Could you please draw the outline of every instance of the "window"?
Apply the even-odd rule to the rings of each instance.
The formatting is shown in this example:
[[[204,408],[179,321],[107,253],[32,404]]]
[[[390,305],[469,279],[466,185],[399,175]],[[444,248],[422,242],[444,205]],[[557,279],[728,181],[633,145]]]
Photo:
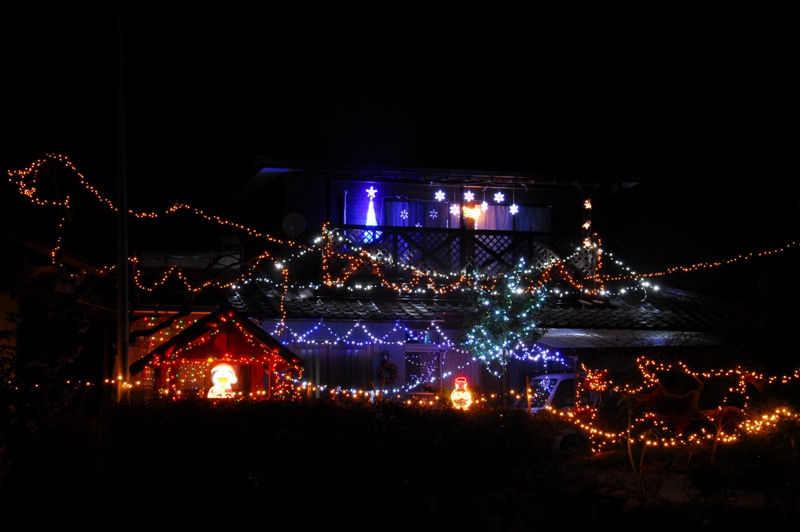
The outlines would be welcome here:
[[[512,215],[508,207],[501,205],[490,205],[486,211],[482,212],[475,225],[475,229],[492,230],[521,231],[552,232],[552,207],[532,207],[520,206],[517,214]]]
[[[384,224],[392,226],[417,227],[446,228],[450,227],[450,215],[449,210],[450,206],[449,202],[427,201],[403,198],[388,198],[385,203]]]
[[[425,200],[400,197],[386,198],[383,207],[383,224],[390,226],[439,228],[457,228],[461,226],[462,220],[460,213],[454,214],[450,212],[452,203],[445,201]],[[479,207],[475,207],[480,214],[474,224],[465,221],[466,227],[482,230],[552,232],[552,208],[548,206],[543,207],[521,206],[516,214],[512,215],[508,205],[489,205],[487,210],[481,212]]]

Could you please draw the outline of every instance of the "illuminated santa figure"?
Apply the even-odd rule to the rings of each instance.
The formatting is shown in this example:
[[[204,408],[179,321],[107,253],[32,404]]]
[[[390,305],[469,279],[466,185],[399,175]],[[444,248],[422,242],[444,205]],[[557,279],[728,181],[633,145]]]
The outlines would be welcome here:
[[[211,377],[213,385],[208,391],[207,398],[230,398],[235,397],[231,385],[238,382],[234,368],[230,364],[222,363],[214,367],[211,371]]]
[[[451,400],[455,408],[466,410],[470,407],[472,400],[471,394],[467,387],[467,381],[465,377],[457,377],[455,380],[456,387],[451,396]]]

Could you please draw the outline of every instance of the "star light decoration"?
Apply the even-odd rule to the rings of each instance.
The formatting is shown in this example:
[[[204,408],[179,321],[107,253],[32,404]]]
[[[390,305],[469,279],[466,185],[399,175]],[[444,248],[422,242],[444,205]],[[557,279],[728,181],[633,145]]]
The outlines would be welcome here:
[[[500,203],[502,203],[505,199],[505,197],[503,193],[502,192],[498,192],[494,194],[494,198],[495,202]]]
[[[368,189],[366,189],[367,194],[369,199],[371,200],[375,198],[375,195],[377,191],[372,186]]]
[[[444,201],[445,197],[445,193],[441,190],[438,190],[435,194],[435,199],[438,201]]]
[[[474,197],[474,193],[472,191],[468,191],[464,193],[464,199],[469,202],[473,201],[475,196]]]

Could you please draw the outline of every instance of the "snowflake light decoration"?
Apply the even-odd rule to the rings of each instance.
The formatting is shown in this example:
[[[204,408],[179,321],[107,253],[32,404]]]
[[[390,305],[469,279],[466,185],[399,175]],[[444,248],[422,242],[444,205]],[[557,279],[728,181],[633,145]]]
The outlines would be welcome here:
[[[517,205],[516,204],[512,204],[510,207],[510,213],[513,215],[517,214],[519,209]]]
[[[464,199],[469,202],[473,201],[474,199],[474,194],[472,191],[468,191],[464,193]]]
[[[496,192],[494,196],[494,200],[498,203],[502,203],[505,199],[504,194],[501,192]]]
[[[485,212],[487,211],[489,207],[488,203],[484,200],[481,204],[480,206],[482,211]]]
[[[415,224],[415,227],[420,228],[422,227],[422,224],[418,222],[418,223]]]
[[[432,209],[429,213],[429,217],[432,219],[436,219],[438,217],[438,213],[437,211]]]
[[[454,216],[460,215],[459,214],[459,206],[455,204],[452,204],[450,208],[450,214]]]
[[[400,213],[400,218],[404,220],[407,220],[409,216],[409,214],[407,210],[402,210]]]
[[[441,202],[442,201],[445,199],[445,194],[442,190],[438,190],[435,194],[435,198],[436,200]]]

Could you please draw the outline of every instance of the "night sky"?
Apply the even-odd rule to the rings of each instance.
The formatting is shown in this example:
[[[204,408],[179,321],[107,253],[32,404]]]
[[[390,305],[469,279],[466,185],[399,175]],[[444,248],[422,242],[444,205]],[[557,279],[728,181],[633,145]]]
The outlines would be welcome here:
[[[219,185],[237,178],[261,154],[280,160],[411,167],[530,171],[566,164],[596,164],[641,176],[645,183],[616,195],[604,246],[640,271],[725,259],[729,256],[779,247],[797,239],[798,197],[796,152],[797,96],[797,32],[784,29],[780,13],[697,13],[608,15],[608,20],[540,17],[517,21],[509,12],[495,27],[478,15],[474,21],[429,21],[390,28],[383,24],[290,24],[248,16],[126,17],[121,21],[128,181],[154,183],[200,201],[209,200]],[[111,18],[44,17],[21,20],[5,17],[2,34],[4,144],[0,158],[3,169],[17,169],[52,151],[68,155],[87,179],[108,195],[114,195],[116,170],[115,20]]]

